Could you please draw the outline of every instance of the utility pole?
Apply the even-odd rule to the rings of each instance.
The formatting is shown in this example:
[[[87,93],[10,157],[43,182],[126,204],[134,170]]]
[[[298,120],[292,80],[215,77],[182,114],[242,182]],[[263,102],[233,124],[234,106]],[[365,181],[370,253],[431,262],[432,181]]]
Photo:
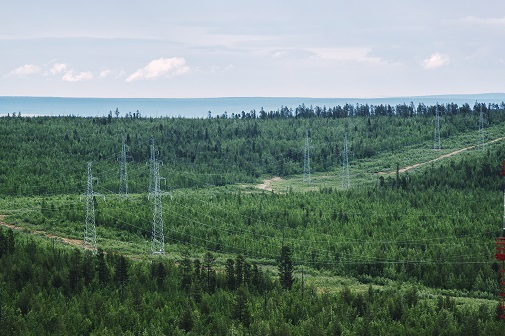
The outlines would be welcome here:
[[[347,132],[345,133],[344,142],[344,147],[342,155],[343,155],[342,179],[342,188],[348,190],[350,187],[349,164],[348,151],[348,147]]]
[[[122,195],[126,197],[128,197],[128,176],[127,172],[126,151],[126,147],[125,138],[123,135],[122,144],[122,150],[120,156],[120,186],[119,191],[120,195]]]
[[[304,173],[303,182],[306,182],[310,183],[310,152],[309,137],[309,133],[307,129],[306,132],[305,146],[304,153]]]
[[[435,121],[434,141],[434,150],[439,150],[441,149],[440,138],[440,116],[439,111],[438,104],[437,102]]]
[[[481,150],[484,150],[485,144],[484,123],[484,118],[483,107],[481,103],[480,109],[479,120],[479,124],[478,143],[477,148]]]
[[[86,193],[86,204],[85,225],[84,234],[83,249],[91,250],[94,255],[97,251],[95,217],[94,201],[94,197],[100,195],[93,192],[93,179],[91,167],[93,163],[88,162],[87,190]]]
[[[162,194],[160,190],[160,180],[159,171],[160,161],[155,159],[154,146],[154,140],[152,143],[151,161],[153,168],[153,178],[152,182],[153,188],[152,194],[153,198],[153,225],[152,229],[151,252],[153,254],[164,254],[164,239],[162,211]]]

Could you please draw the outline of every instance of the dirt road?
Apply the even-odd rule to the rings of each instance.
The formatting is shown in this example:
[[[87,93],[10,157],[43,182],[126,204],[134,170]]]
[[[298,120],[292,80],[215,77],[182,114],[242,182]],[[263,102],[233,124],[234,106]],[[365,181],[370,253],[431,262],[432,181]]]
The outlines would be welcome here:
[[[83,244],[83,240],[73,239],[58,236],[48,233],[44,231],[36,230],[32,230],[28,229],[32,235],[33,234],[34,234],[47,237],[48,238],[55,239],[67,244],[81,248],[82,248]],[[5,215],[0,215],[0,225],[6,227],[19,231],[27,229],[26,227],[9,224],[4,222]]]
[[[402,173],[415,168],[446,158],[452,156],[456,155],[467,150],[475,148],[477,146],[470,146],[465,148],[464,148],[445,154],[440,156],[436,158],[425,162],[419,163],[399,169],[399,173]],[[505,137],[501,137],[488,142],[485,144],[489,144],[503,140]],[[393,172],[380,172],[377,174],[383,175],[394,174],[397,172],[395,171]]]

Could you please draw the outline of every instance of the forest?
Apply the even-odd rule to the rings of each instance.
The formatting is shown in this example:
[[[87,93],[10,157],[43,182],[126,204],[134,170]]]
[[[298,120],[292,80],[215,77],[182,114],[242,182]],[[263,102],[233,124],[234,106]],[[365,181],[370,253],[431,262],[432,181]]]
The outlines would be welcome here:
[[[427,105],[307,107],[211,116],[205,119],[124,117],[113,116],[86,118],[72,116],[31,118],[18,115],[0,118],[0,245],[0,334],[183,335],[231,334],[238,335],[505,335],[503,321],[498,318],[499,266],[495,261],[495,239],[502,234],[503,190],[501,163],[505,158],[505,105],[477,103],[473,105]],[[153,152],[160,161],[165,255],[150,255],[153,215],[149,159]],[[92,162],[94,196],[93,201],[98,251],[82,250],[89,162]],[[128,195],[119,186],[122,142],[125,146],[128,172]],[[343,185],[344,137],[348,135],[350,187]],[[439,113],[441,150],[434,150],[434,120]],[[310,181],[305,180],[306,150],[310,148]],[[257,187],[263,180],[271,181],[271,190]]]

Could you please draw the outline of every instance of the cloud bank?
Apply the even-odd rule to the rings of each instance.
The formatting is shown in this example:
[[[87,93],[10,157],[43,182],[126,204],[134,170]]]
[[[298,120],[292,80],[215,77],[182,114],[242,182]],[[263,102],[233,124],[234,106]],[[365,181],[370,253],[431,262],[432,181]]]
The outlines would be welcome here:
[[[188,72],[190,69],[186,64],[185,58],[174,57],[172,58],[161,58],[154,60],[150,62],[144,67],[139,69],[127,77],[126,81],[130,82],[138,80],[151,79],[155,79],[161,77],[167,77],[175,75],[181,75]]]

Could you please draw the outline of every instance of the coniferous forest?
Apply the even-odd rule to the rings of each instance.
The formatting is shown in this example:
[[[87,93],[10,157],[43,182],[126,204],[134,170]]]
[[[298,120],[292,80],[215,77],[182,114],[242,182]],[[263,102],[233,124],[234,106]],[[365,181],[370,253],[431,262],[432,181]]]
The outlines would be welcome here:
[[[427,105],[306,107],[216,115],[203,119],[141,117],[139,113],[90,118],[70,116],[33,118],[16,115],[0,119],[0,335],[346,335],[505,335],[505,327],[498,304],[500,266],[495,260],[495,241],[502,233],[504,187],[501,164],[505,157],[505,105]],[[150,254],[153,225],[153,194],[149,160],[154,153],[159,163],[165,254]],[[92,181],[94,214],[98,251],[82,249],[88,180]],[[127,152],[128,194],[120,191],[120,154],[123,141]],[[344,184],[344,137],[348,136],[349,188]],[[441,149],[434,150],[435,115],[439,114]],[[90,161],[93,176],[87,176]]]

